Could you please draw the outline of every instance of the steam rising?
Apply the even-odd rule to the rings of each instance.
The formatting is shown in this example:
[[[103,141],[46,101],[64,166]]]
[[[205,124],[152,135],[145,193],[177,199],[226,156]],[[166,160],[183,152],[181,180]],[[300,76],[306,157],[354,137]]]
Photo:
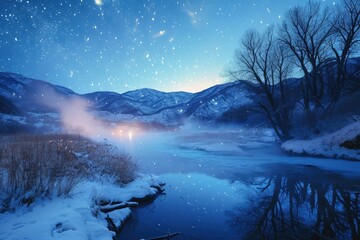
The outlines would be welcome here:
[[[47,87],[42,87],[37,95],[37,100],[49,108],[58,112],[59,112],[61,122],[62,126],[67,133],[72,133],[79,134],[94,138],[95,137],[107,138],[116,137],[120,137],[119,132],[129,132],[130,141],[133,136],[133,131],[128,129],[124,129],[124,126],[120,128],[119,126],[109,125],[109,123],[94,117],[89,111],[93,105],[89,101],[79,96],[73,95],[68,97],[63,95],[56,92],[51,88]]]
[[[36,100],[48,108],[46,112],[53,111],[58,112],[63,130],[67,133],[80,134],[88,137],[104,139],[103,138],[119,141],[120,140],[135,141],[139,135],[143,135],[145,131],[149,133],[151,132],[151,125],[147,125],[143,123],[132,123],[116,122],[108,120],[107,122],[104,116],[104,120],[96,116],[100,113],[95,110],[92,113],[93,105],[88,100],[78,95],[73,94],[67,95],[55,88],[47,86],[41,86],[36,93]],[[181,132],[211,131],[212,126],[199,124],[195,122],[186,122],[188,123],[180,128]]]
[[[79,97],[74,96],[64,100],[59,106],[59,110],[63,126],[67,131],[72,132],[78,132],[81,134],[86,135],[92,137],[99,136],[103,136],[108,137],[111,131],[108,128],[103,121],[96,119],[89,113],[86,111],[91,107],[90,103]]]

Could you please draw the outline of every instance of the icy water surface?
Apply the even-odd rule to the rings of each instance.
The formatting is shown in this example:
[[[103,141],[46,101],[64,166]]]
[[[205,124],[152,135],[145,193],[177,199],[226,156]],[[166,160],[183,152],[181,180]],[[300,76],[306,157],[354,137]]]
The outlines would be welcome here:
[[[177,232],[181,234],[171,239],[327,239],[360,239],[359,231],[360,225],[359,199],[360,191],[360,163],[340,160],[298,157],[291,157],[284,154],[266,138],[255,141],[249,137],[245,139],[239,136],[245,134],[236,132],[198,133],[172,135],[168,137],[150,136],[139,139],[126,147],[134,155],[143,171],[159,174],[166,183],[164,194],[159,196],[151,203],[134,209],[132,216],[125,224],[118,239],[146,239]]]

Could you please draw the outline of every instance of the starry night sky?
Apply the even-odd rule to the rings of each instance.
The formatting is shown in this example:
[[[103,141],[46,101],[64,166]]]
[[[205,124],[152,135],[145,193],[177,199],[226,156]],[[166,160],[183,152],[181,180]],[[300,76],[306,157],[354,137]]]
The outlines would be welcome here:
[[[227,81],[223,73],[231,64],[234,51],[238,46],[240,37],[249,28],[261,29],[272,23],[279,24],[288,8],[297,4],[305,4],[308,0],[145,0],[0,0],[0,71],[16,72],[27,76],[48,81],[52,83],[62,85],[80,93],[86,93],[100,90],[122,92],[147,87],[165,91],[178,91],[183,90],[193,92]],[[334,1],[325,0],[334,5]]]

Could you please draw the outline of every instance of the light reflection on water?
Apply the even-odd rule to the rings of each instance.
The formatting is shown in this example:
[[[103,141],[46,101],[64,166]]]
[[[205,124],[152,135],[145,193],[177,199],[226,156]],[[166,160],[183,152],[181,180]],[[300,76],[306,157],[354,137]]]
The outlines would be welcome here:
[[[135,209],[131,218],[125,225],[118,239],[137,239],[153,237],[175,232],[182,234],[172,239],[335,239],[360,239],[360,214],[359,210],[360,180],[358,173],[359,163],[346,161],[304,158],[294,158],[271,152],[265,153],[261,150],[248,151],[249,155],[222,155],[206,152],[174,148],[162,142],[162,147],[156,148],[144,145],[134,153],[143,169],[160,174],[167,184],[165,188],[165,195],[159,196],[153,203]],[[334,163],[337,167],[329,166]],[[352,167],[354,172],[350,175]]]
[[[125,226],[122,233],[122,239],[137,239],[153,237],[166,234],[166,233],[181,232],[182,234],[174,239],[210,239],[226,239],[236,239],[237,234],[235,229],[226,223],[229,219],[224,213],[231,210],[233,206],[244,201],[244,198],[237,193],[241,186],[237,183],[231,183],[226,180],[221,180],[202,174],[193,173],[191,174],[166,174],[161,177],[168,183],[165,190],[166,195],[160,196],[152,203],[146,207],[137,209],[134,213],[131,219]]]

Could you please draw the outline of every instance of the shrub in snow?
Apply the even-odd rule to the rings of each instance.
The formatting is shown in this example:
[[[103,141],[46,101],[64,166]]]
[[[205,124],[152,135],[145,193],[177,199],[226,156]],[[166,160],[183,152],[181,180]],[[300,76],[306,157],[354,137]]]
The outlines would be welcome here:
[[[136,176],[137,165],[128,154],[123,153],[115,146],[111,144],[105,143],[96,143],[92,142],[79,152],[76,153],[79,159],[85,159],[85,162],[89,165],[87,168],[87,176],[95,178],[99,178],[112,181],[118,184],[128,183],[134,180]]]
[[[112,155],[105,159],[103,163],[102,173],[110,176],[114,178],[117,183],[128,183],[134,180],[135,176],[135,172],[137,168],[137,165],[133,163],[133,162],[130,156],[124,154],[120,154],[118,153],[113,155]]]
[[[118,183],[126,183],[132,181],[135,177],[136,166],[131,160],[129,156],[122,154],[114,147],[108,144],[95,143],[83,137],[71,135],[22,135],[18,136],[3,137],[0,140],[0,212],[10,210],[17,205],[22,204],[29,205],[38,198],[60,196],[68,196],[77,184],[86,178],[100,174],[100,176],[105,175],[113,179]]]
[[[83,172],[80,164],[72,153],[79,141],[85,141],[82,139],[76,140],[72,137],[63,135],[50,135],[48,136],[24,136],[6,137],[1,139],[1,150],[0,161],[1,177],[0,188],[2,193],[3,209],[10,207],[13,201],[19,201],[25,204],[31,204],[37,197],[50,197],[53,195],[68,195],[73,188],[80,180]]]

